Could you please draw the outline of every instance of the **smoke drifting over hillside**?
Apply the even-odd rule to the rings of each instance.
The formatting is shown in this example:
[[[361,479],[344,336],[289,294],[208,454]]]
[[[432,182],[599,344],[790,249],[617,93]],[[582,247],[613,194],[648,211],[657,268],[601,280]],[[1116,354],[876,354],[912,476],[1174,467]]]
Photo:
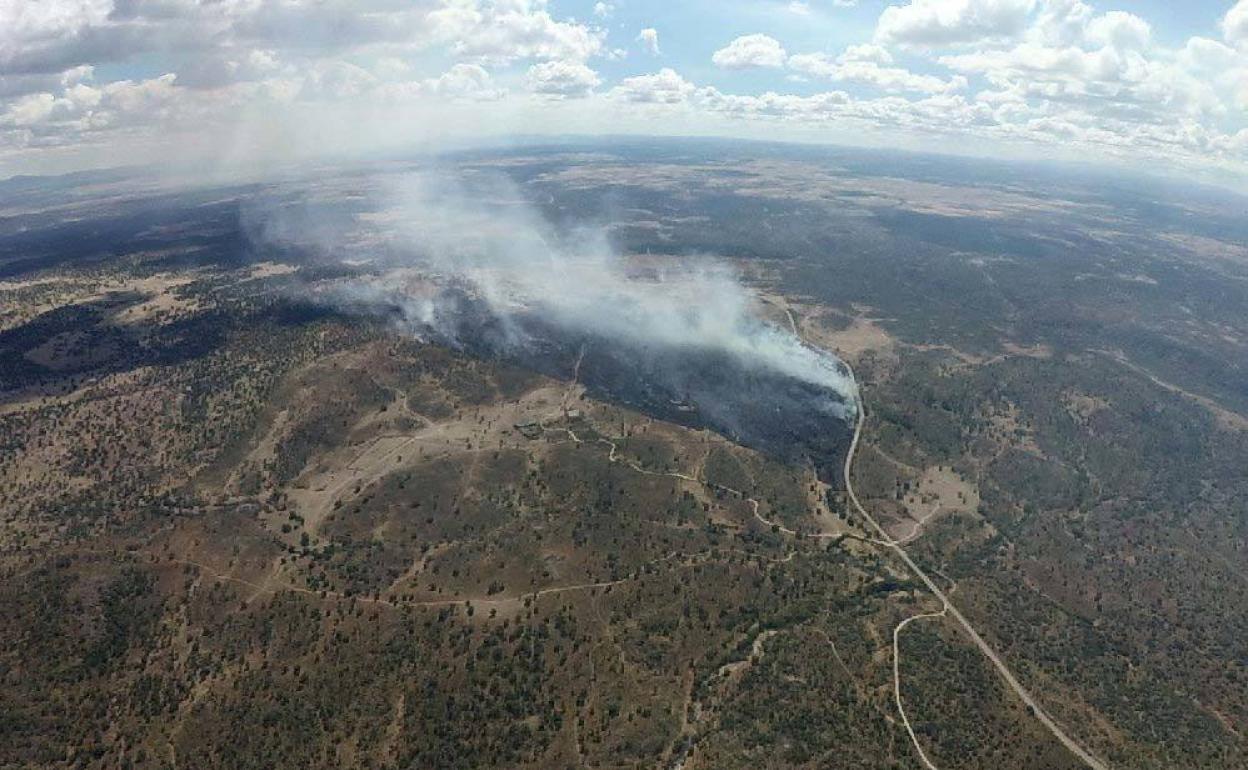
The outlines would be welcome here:
[[[572,361],[584,355],[581,378],[589,388],[670,419],[703,423],[750,444],[788,454],[794,437],[832,419],[843,424],[854,416],[856,386],[846,367],[831,355],[805,345],[789,331],[759,320],[756,299],[726,264],[709,259],[692,259],[683,264],[623,258],[610,247],[604,228],[556,229],[505,179],[419,173],[379,184],[348,232],[327,224],[322,214],[305,219],[306,210],[269,212],[257,220],[259,238],[374,263],[381,272],[376,278],[336,286],[320,298],[356,312],[388,314],[412,334],[484,354],[504,356],[552,374],[569,375]]]

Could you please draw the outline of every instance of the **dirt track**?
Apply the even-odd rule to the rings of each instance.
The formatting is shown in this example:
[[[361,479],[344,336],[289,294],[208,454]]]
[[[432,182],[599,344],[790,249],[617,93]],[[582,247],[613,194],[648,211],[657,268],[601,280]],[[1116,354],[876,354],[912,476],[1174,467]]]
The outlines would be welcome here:
[[[1031,694],[1017,679],[1002,659],[987,643],[970,623],[950,601],[947,596],[913,560],[898,541],[893,540],[861,504],[852,486],[851,472],[853,459],[859,443],[866,416],[865,407],[859,394],[858,403],[858,419],[844,467],[844,476],[847,493],[855,509],[878,535],[880,544],[893,550],[944,606],[939,615],[947,614],[954,618],[984,655],[992,662],[1005,682],[1032,711],[1038,720],[1069,750],[1093,770],[1108,770],[1109,766],[1091,754],[1065,732],[1044,710]],[[916,748],[928,768],[935,769],[924,753],[903,711],[902,716]],[[896,634],[900,627],[894,631],[895,690],[900,708],[900,684],[898,679]]]

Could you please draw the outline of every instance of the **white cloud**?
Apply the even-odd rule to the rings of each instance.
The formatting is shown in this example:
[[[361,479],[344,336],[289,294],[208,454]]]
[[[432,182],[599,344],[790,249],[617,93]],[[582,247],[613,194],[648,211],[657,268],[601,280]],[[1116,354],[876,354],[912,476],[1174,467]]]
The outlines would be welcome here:
[[[524,114],[543,127],[609,126],[627,102],[679,106],[682,121],[706,121],[711,132],[730,119],[775,122],[808,130],[891,127],[943,147],[947,137],[978,143],[989,140],[1088,148],[1089,154],[1120,153],[1184,163],[1235,161],[1248,171],[1248,2],[1224,2],[1225,15],[1201,34],[1173,45],[1141,15],[1105,9],[1106,0],[889,0],[873,35],[835,54],[787,53],[780,40],[761,34],[741,36],[713,54],[712,61],[721,69],[767,68],[843,90],[796,94],[733,88],[734,72],[720,73],[717,88],[699,87],[670,68],[607,83],[592,62],[625,57],[624,46],[608,46],[605,22],[619,2],[588,3],[587,22],[560,16],[546,0],[0,0],[0,162],[53,147],[95,147],[104,159],[125,158],[109,149],[114,143],[135,147],[216,132],[230,136],[240,111],[277,118],[331,111],[348,127],[399,105],[421,125],[453,122],[424,118],[427,109],[480,110],[467,125],[492,122],[483,115],[508,115],[502,125],[526,125],[512,117]],[[814,17],[846,3],[833,0],[779,0],[775,10]],[[107,82],[116,64],[137,60],[168,75]],[[663,50],[678,53],[683,29],[664,29]],[[658,52],[658,34],[648,27],[633,48]],[[375,134],[396,133],[393,122]],[[478,103],[493,100],[487,113]]]
[[[1226,114],[1237,77],[1233,65],[1234,51],[1213,40],[1193,38],[1184,49],[1169,52],[1154,45],[1149,24],[1135,15],[1114,11],[1099,16],[1081,0],[1048,0],[1030,26],[1014,45],[977,47],[962,53],[939,56],[937,62],[959,73],[982,76],[993,90],[981,92],[979,102],[1008,100],[1024,107],[1046,125],[1091,125],[1099,121],[1099,128],[1125,132],[1137,131],[1137,126],[1152,126],[1186,120],[1217,120]],[[1233,68],[1215,74],[1213,67]],[[1059,122],[1053,119],[1059,112],[1064,116]]]
[[[610,93],[613,98],[631,102],[676,104],[683,102],[691,96],[696,89],[693,84],[687,81],[671,68],[663,68],[657,73],[632,77],[623,79]]]
[[[69,84],[59,96],[48,92],[28,94],[13,100],[0,116],[0,126],[11,126],[26,129],[24,135],[28,141],[42,145],[57,145],[103,129],[145,125],[147,120],[168,118],[167,112],[175,105],[180,93],[174,86],[176,76],[171,73],[143,81],[114,81],[98,88],[81,83]]]
[[[813,15],[815,11],[807,0],[792,0],[786,7],[789,12],[796,15],[805,16]],[[851,8],[857,6],[859,0],[820,0],[821,3],[825,3],[833,7],[840,8]]]
[[[752,34],[735,38],[729,45],[716,51],[712,57],[712,62],[717,66],[729,69],[736,69],[753,67],[768,68],[783,67],[786,60],[786,52],[778,41],[764,34]]]
[[[38,93],[22,96],[13,102],[3,117],[2,122],[21,127],[30,126],[42,122],[50,116],[55,108],[56,100],[52,93]]]
[[[423,81],[421,85],[429,92],[446,98],[480,101],[491,101],[502,98],[506,92],[498,88],[489,72],[479,65],[468,63],[457,63],[440,76],[434,79]]]
[[[907,5],[887,7],[878,20],[875,36],[877,41],[887,44],[898,44],[922,48],[938,47],[1015,37],[1025,29],[1029,15],[1035,6],[1036,0],[911,0]]]
[[[1151,38],[1151,27],[1146,21],[1135,15],[1119,11],[1112,11],[1090,20],[1085,31],[1086,40],[1092,44],[1124,50],[1142,50],[1148,46]]]
[[[602,82],[597,73],[583,63],[556,60],[536,64],[529,68],[526,78],[529,90],[542,94],[561,97],[580,97],[588,95]]]
[[[95,104],[104,99],[111,106],[122,112],[137,115],[151,115],[177,98],[177,93],[175,88],[176,74],[169,73],[159,77],[137,82],[131,81],[120,81],[107,84],[102,89],[103,93],[100,100],[92,100]]]
[[[1066,46],[1078,43],[1083,37],[1085,29],[1095,13],[1093,8],[1080,0],[1046,0],[1040,6],[1038,16],[1028,34],[1030,42],[1047,45]]]
[[[1220,25],[1225,40],[1237,46],[1248,48],[1248,0],[1240,0],[1231,8],[1221,20]]]
[[[712,87],[695,91],[697,105],[701,108],[717,114],[746,119],[768,119],[792,122],[820,122],[843,115],[853,100],[844,92],[836,91],[804,96],[766,92],[757,96],[725,94]]]
[[[803,74],[831,80],[868,86],[887,92],[914,92],[932,94],[953,92],[966,88],[967,80],[959,75],[949,80],[929,75],[917,74],[901,68],[880,66],[881,54],[887,57],[887,52],[872,46],[860,46],[848,51],[836,60],[822,53],[792,55],[788,60],[788,68]]]
[[[644,48],[652,55],[660,55],[658,31],[653,28],[647,28],[642,30],[636,37],[636,41],[641,43]]]
[[[98,64],[128,60],[142,54],[175,51],[201,70],[199,78],[207,88],[219,86],[231,70],[228,63],[256,48],[302,62],[369,48],[413,53],[435,45],[449,45],[462,56],[491,61],[512,61],[523,58],[585,60],[602,52],[605,31],[578,22],[553,18],[545,0],[320,0],[217,0],[213,3],[177,0],[0,0],[0,76],[59,71],[81,64]],[[215,61],[196,62],[198,56]]]
[[[1211,89],[1222,97],[1223,101],[1243,111],[1248,111],[1248,52],[1240,52],[1218,41],[1201,37],[1192,37],[1175,56],[1176,65],[1182,72],[1187,73],[1205,88]]]
[[[399,6],[389,0],[326,0],[314,3],[277,2],[273,0],[198,2],[179,0],[5,0],[0,5],[0,74],[51,72],[82,64],[100,64],[126,60],[145,53],[174,51],[186,58],[207,52],[242,48],[309,49],[324,55],[364,44],[419,45],[431,42],[432,12],[444,5],[437,0],[416,0]]]
[[[872,62],[882,65],[888,65],[893,63],[893,55],[886,49],[876,44],[866,43],[847,47],[843,53],[838,57],[838,62]]]
[[[1192,72],[1207,74],[1220,73],[1237,66],[1248,66],[1248,61],[1233,49],[1216,40],[1197,36],[1189,39],[1179,54],[1179,61]]]
[[[0,124],[0,156],[15,146],[106,145],[108,130],[124,127],[126,144],[168,143],[175,130],[229,136],[240,112],[285,110],[296,104],[343,105],[340,114],[363,110],[365,115],[424,99],[446,104],[503,99],[507,91],[495,83],[486,66],[526,67],[541,61],[582,62],[604,53],[605,30],[570,19],[554,18],[545,0],[117,0],[0,0]],[[100,65],[128,61],[141,56],[175,65],[177,73],[148,80],[96,83],[92,80]],[[546,94],[558,87],[551,75],[581,76],[580,85],[562,84],[568,94],[587,83],[583,71],[556,67],[537,71],[530,83]],[[446,72],[430,74],[420,62],[430,48],[454,59]]]
[[[547,12],[545,0],[496,0],[479,8],[476,2],[453,4],[430,15],[440,21],[443,37],[453,40],[453,49],[461,55],[502,62],[526,58],[555,60],[584,61],[603,52],[606,32],[571,21],[558,21]]]
[[[12,75],[0,75],[0,99],[34,93],[49,92],[78,83],[91,81],[94,75],[94,68],[89,65],[82,65],[57,73],[43,73]]]
[[[1220,162],[1244,164],[1248,159],[1248,129],[1224,133],[1200,120],[1204,94],[1182,95],[1192,86],[1173,70],[1168,74],[1146,69],[1140,82],[1129,81],[1121,94],[1091,83],[1085,93],[1044,78],[1032,87],[1025,80],[1002,84],[1000,88],[969,94],[950,89],[916,98],[893,95],[859,99],[839,90],[807,95],[767,92],[760,94],[736,94],[709,87],[700,88],[671,71],[632,80],[612,93],[615,97],[681,106],[682,110],[740,120],[777,122],[807,131],[821,125],[847,131],[859,127],[955,141],[975,141],[986,147],[998,143],[1060,146],[1063,151],[1079,150],[1103,160],[1109,157],[1154,159],[1163,162]],[[855,63],[850,57],[842,61],[824,57],[824,62],[833,67]],[[1056,68],[1053,62],[1035,62],[1041,73]],[[1076,70],[1087,62],[1058,60]],[[1114,50],[1106,47],[1102,53],[1112,59]],[[1032,44],[1038,51],[1055,50]],[[953,80],[965,89],[965,80]]]

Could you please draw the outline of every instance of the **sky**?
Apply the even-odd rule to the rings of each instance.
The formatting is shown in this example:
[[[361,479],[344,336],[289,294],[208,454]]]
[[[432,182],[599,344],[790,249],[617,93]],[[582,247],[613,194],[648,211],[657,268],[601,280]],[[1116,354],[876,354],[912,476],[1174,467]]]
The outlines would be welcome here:
[[[260,170],[321,157],[453,148],[523,136],[619,134],[731,136],[1105,164],[1248,183],[1248,0],[1122,0],[1115,4],[1076,0],[505,0],[0,0],[0,177],[132,164],[204,163],[223,170]]]

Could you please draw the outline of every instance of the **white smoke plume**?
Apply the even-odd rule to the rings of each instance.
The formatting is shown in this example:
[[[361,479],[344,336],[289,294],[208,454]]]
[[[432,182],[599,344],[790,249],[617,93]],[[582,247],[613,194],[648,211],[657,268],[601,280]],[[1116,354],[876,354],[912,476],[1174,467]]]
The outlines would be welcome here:
[[[611,245],[604,226],[561,231],[545,220],[510,180],[500,175],[468,175],[424,171],[390,176],[370,191],[367,211],[356,215],[352,233],[326,226],[323,214],[308,218],[305,210],[263,216],[263,238],[288,242],[351,259],[375,260],[386,265],[378,278],[335,288],[334,298],[357,309],[376,302],[401,311],[412,332],[448,337],[456,332],[441,323],[452,315],[441,287],[452,286],[484,301],[503,324],[523,313],[565,330],[649,350],[715,352],[733,357],[745,368],[773,372],[838,394],[846,417],[852,417],[857,388],[847,368],[832,355],[808,346],[787,330],[760,320],[757,299],[728,264],[708,257],[681,262],[623,258]]]

